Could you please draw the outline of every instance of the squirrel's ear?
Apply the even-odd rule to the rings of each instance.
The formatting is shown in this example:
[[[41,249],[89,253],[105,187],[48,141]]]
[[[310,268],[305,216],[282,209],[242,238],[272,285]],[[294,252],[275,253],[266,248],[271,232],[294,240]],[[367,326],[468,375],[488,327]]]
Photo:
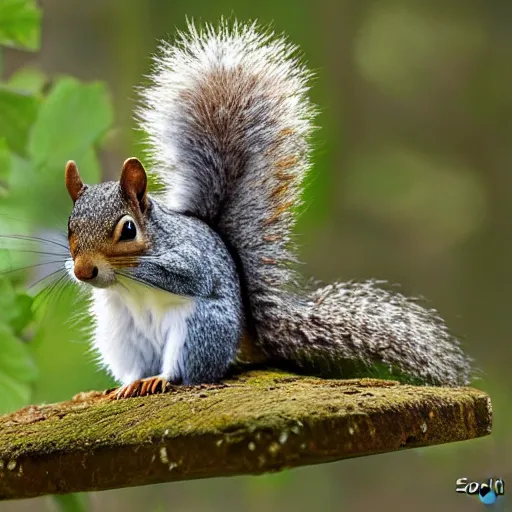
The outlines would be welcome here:
[[[141,162],[137,158],[133,157],[125,161],[121,172],[120,183],[121,189],[126,198],[135,201],[143,212],[146,208],[146,195],[147,177],[146,172]]]
[[[84,186],[79,174],[77,167],[74,161],[68,161],[66,165],[65,172],[65,183],[70,196],[74,204],[78,197]]]

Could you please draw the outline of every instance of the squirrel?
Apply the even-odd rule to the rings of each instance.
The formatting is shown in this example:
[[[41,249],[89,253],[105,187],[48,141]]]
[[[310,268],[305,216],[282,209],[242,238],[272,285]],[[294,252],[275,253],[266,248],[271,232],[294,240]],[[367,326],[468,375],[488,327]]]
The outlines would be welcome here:
[[[296,270],[297,252],[292,235],[306,175],[311,166],[309,141],[315,110],[307,96],[311,74],[297,56],[297,48],[286,39],[254,24],[221,21],[218,27],[207,25],[201,29],[190,23],[174,45],[163,41],[156,56],[149,85],[141,91],[142,100],[136,114],[140,127],[146,132],[152,171],[165,187],[160,193],[148,194],[146,169],[136,157],[125,160],[119,181],[85,186],[73,161],[66,163],[65,181],[73,206],[68,225],[70,276],[91,288],[91,312],[95,320],[93,345],[103,365],[122,386],[113,393],[116,399],[162,392],[177,384],[189,385],[215,383],[225,378],[238,361],[308,368],[323,367],[342,369],[344,361],[357,361],[365,365],[383,365],[421,382],[434,385],[465,385],[471,381],[471,362],[436,311],[423,309],[416,301],[380,288],[375,281],[330,284],[311,291],[303,286]]]

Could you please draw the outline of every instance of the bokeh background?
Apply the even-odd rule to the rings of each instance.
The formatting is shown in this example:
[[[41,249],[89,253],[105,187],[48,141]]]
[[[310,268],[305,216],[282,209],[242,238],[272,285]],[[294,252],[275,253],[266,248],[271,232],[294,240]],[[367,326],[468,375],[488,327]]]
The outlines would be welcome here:
[[[33,166],[18,158],[13,160],[11,172],[12,194],[0,197],[3,233],[28,232],[52,237],[54,229],[64,227],[71,206],[61,179],[65,160],[75,158],[91,179],[115,178],[125,157],[143,154],[139,136],[133,129],[134,86],[142,83],[158,40],[185,26],[186,16],[214,23],[221,15],[266,22],[298,44],[317,76],[310,94],[320,110],[315,141],[314,168],[306,196],[307,206],[298,226],[304,273],[324,280],[377,278],[400,284],[403,293],[427,297],[429,305],[437,308],[483,372],[476,385],[492,395],[495,419],[492,436],[480,440],[356,459],[257,477],[236,477],[103,492],[64,501],[46,498],[0,505],[4,512],[70,510],[113,511],[310,511],[480,510],[478,499],[455,494],[455,479],[464,476],[475,480],[500,475],[512,487],[512,414],[511,397],[512,325],[512,7],[509,0],[290,0],[250,2],[242,0],[190,0],[186,2],[157,0],[103,1],[42,0],[41,51],[3,50],[2,78],[43,96],[55,93],[56,82],[64,98],[77,83],[59,77],[75,76],[95,107],[79,107],[71,124],[66,116],[47,120],[41,111],[27,153],[37,155],[37,145],[46,148],[45,165]],[[25,403],[67,399],[79,391],[109,386],[112,382],[96,367],[81,329],[88,321],[73,290],[48,293],[50,299],[22,337],[30,362],[17,373],[27,376],[21,395]],[[93,141],[96,149],[64,155],[59,138],[44,133],[52,122],[88,128],[91,116],[104,133]],[[9,388],[4,387],[0,400],[4,411],[19,405],[19,399],[9,402]],[[512,498],[504,496],[494,510],[512,510]],[[28,279],[24,277],[10,281],[16,290]],[[3,362],[0,340],[0,377]]]

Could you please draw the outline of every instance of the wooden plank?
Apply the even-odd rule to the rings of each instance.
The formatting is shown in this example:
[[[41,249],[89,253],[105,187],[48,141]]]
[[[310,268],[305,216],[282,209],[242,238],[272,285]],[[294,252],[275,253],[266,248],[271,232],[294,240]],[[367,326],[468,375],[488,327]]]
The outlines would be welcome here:
[[[52,405],[32,406],[0,418],[0,499],[24,498],[47,494],[99,490],[199,478],[260,473],[309,464],[313,464],[410,448],[465,440],[486,435],[491,431],[492,411],[489,397],[481,391],[468,388],[420,387],[373,379],[347,380],[326,380],[270,371],[245,373],[218,386],[179,387],[164,395],[113,401],[99,392],[84,393],[67,402]]]

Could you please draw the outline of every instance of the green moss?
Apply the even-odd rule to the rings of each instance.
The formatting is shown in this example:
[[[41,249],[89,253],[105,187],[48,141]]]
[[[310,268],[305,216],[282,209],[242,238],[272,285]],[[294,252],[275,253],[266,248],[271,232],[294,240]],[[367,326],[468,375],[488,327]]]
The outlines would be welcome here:
[[[114,401],[100,393],[85,393],[66,403],[28,408],[0,419],[0,497],[32,496],[46,493],[84,491],[181,479],[272,471],[287,467],[321,462],[406,448],[468,439],[489,434],[491,418],[488,397],[482,392],[467,388],[416,387],[375,379],[333,380],[299,376],[280,371],[251,371],[216,386],[177,387],[165,395]],[[15,461],[15,470],[6,469],[10,461]]]

